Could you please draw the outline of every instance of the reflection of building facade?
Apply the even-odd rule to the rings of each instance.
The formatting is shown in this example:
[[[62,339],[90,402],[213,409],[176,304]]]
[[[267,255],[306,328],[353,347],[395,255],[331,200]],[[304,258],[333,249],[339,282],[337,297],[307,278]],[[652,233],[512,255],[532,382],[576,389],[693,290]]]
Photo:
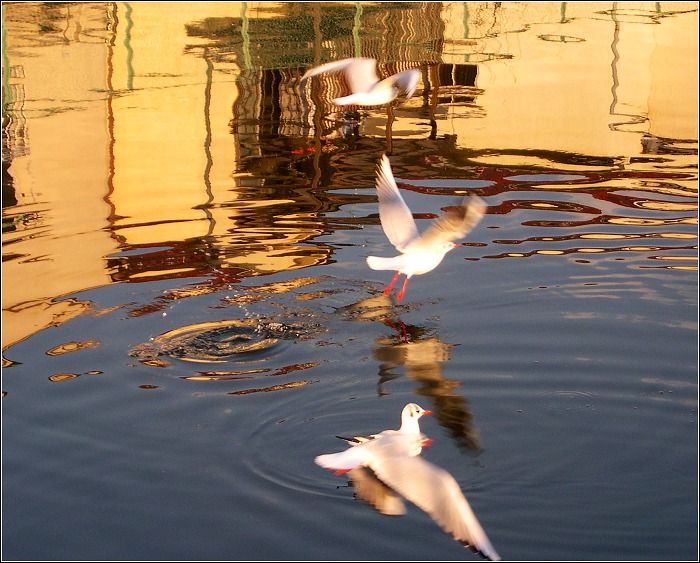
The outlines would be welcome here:
[[[387,74],[417,64],[424,78],[413,98],[395,108],[394,137],[427,154],[434,149],[429,138],[445,139],[455,153],[468,151],[473,162],[498,166],[508,150],[508,165],[527,165],[533,159],[525,150],[559,151],[613,158],[641,153],[640,135],[647,134],[664,139],[697,139],[697,17],[673,22],[671,12],[695,9],[692,3],[640,3],[629,9],[613,11],[614,3],[444,3],[385,5],[369,3],[177,3],[12,3],[4,5],[3,66],[3,205],[20,211],[3,222],[3,347],[82,308],[71,302],[53,302],[54,297],[116,281],[136,281],[206,274],[216,268],[241,277],[299,268],[329,260],[330,249],[312,241],[328,229],[324,214],[358,198],[322,189],[331,182],[318,165],[294,154],[311,147],[340,83],[336,77],[324,77],[301,90],[297,81],[306,68],[333,59],[359,55],[376,57]],[[362,131],[379,152],[385,147],[386,111],[368,112]],[[348,179],[354,166],[373,164],[338,157],[333,164]],[[570,63],[570,76],[553,75],[561,58]],[[542,76],[551,76],[554,95],[542,91]],[[515,121],[526,124],[516,131],[509,125]]]
[[[73,291],[110,283],[104,268],[104,256],[117,248],[105,226],[111,211],[106,199],[109,182],[109,137],[106,127],[109,114],[104,94],[107,71],[104,38],[91,33],[105,19],[104,6],[81,4],[73,5],[3,4],[3,43],[3,150],[3,311],[2,316],[3,348],[40,329],[80,313],[86,307],[71,300],[55,302],[51,298]],[[5,216],[6,208],[14,198],[21,212],[13,217]],[[37,40],[36,28],[44,31],[45,41]],[[94,130],[94,124],[105,124],[101,130]]]

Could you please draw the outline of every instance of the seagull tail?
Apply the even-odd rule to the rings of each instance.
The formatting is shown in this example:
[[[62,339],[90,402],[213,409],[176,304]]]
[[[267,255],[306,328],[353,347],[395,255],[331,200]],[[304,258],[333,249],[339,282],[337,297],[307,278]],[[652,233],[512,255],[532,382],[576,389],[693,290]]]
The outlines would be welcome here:
[[[393,258],[380,257],[374,256],[368,256],[366,260],[369,267],[374,270],[394,270],[396,269],[393,262]]]

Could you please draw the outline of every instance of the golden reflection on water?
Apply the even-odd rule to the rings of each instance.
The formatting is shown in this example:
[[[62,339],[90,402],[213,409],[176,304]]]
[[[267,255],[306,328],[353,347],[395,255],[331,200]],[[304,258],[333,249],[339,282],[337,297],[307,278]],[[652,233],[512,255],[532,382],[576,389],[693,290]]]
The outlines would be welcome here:
[[[228,394],[233,395],[244,395],[253,393],[268,392],[277,391],[296,388],[314,383],[312,381],[304,380],[300,380],[283,384],[279,384],[261,388],[249,389],[237,391],[228,392]]]
[[[133,283],[181,278],[184,285],[153,303],[132,307],[130,316],[162,311],[173,300],[218,291],[241,278],[298,270],[334,260],[328,233],[342,241],[366,225],[378,225],[376,214],[356,214],[353,207],[373,203],[373,171],[378,154],[389,151],[401,187],[426,194],[481,193],[494,220],[503,216],[522,229],[484,244],[483,258],[620,254],[667,262],[662,268],[679,271],[696,268],[697,244],[670,244],[697,239],[697,24],[695,3],[640,3],[633,12],[615,3],[261,3],[94,3],[9,3],[3,9],[3,349],[45,327],[58,324],[90,309],[89,304],[54,301],[59,296],[116,282]],[[345,85],[330,75],[299,86],[304,70],[328,60],[357,55],[377,57],[383,73],[415,66],[423,73],[416,95],[398,105],[350,114],[332,106],[331,100]],[[601,246],[550,247],[493,253],[492,246],[596,239]],[[613,246],[603,242],[635,238],[665,240],[669,245]],[[530,229],[590,229],[560,236],[532,236]],[[639,232],[605,232],[606,227],[639,228]],[[270,284],[263,291],[286,290]]]
[[[284,378],[297,372],[316,368],[321,364],[314,349],[326,343],[318,338],[326,334],[328,321],[327,314],[319,308],[335,290],[336,280],[326,277],[307,277],[285,282],[277,282],[242,288],[229,288],[209,307],[229,317],[225,319],[180,326],[149,338],[146,342],[131,347],[128,354],[143,365],[158,368],[168,368],[166,375],[173,375],[179,379],[194,382],[242,382],[246,387],[229,394],[238,395],[287,389],[312,383],[295,381],[260,387],[250,385],[251,380],[258,384],[262,378]],[[294,357],[305,354],[303,344],[308,341],[312,352],[309,361],[289,363],[285,354],[286,342],[294,342]],[[136,309],[139,315],[158,314],[171,297],[166,294],[163,301],[140,306]],[[177,298],[207,294],[196,289],[192,292],[184,292]],[[297,307],[293,305],[296,300],[309,302],[309,306]],[[261,311],[263,306],[272,312],[264,316]],[[214,369],[224,364],[234,369]],[[311,292],[306,290],[309,285],[316,285]]]
[[[80,342],[69,342],[55,347],[47,351],[46,354],[50,356],[55,356],[64,354],[84,349],[98,347],[100,343],[90,340],[86,341]]]
[[[459,444],[471,450],[476,450],[480,448],[479,432],[470,409],[468,400],[459,389],[461,383],[443,376],[442,365],[450,360],[449,349],[456,345],[443,342],[424,327],[413,325],[407,325],[396,316],[392,299],[382,293],[341,308],[343,313],[350,320],[361,322],[380,322],[391,329],[392,335],[377,338],[373,347],[372,355],[379,363],[378,395],[384,395],[391,381],[403,375],[419,384],[416,393],[430,398],[430,409],[440,425],[448,429]]]

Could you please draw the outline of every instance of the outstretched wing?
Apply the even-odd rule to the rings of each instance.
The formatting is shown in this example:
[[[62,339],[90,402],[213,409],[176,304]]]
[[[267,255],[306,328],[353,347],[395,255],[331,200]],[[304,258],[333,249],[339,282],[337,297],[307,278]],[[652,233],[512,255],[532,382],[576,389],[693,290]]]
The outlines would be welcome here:
[[[378,195],[380,220],[384,231],[391,244],[401,251],[418,236],[418,231],[411,212],[400,194],[393,175],[388,157],[383,154],[377,170],[376,186]]]
[[[456,208],[448,210],[435,219],[422,235],[417,243],[421,245],[428,245],[437,242],[452,242],[463,238],[479,223],[485,212],[486,206],[483,200],[477,196],[464,198]]]
[[[373,456],[369,466],[383,483],[422,509],[432,517],[434,521],[457,540],[492,560],[499,560],[500,557],[493,547],[456,481],[448,472],[418,456],[403,456],[399,458],[380,456]]]
[[[403,92],[407,98],[411,97],[415,91],[419,79],[422,73],[417,69],[410,69],[398,73],[390,77],[401,92]]]
[[[330,62],[308,70],[303,76],[301,80],[303,81],[309,78],[323,73],[335,71],[343,71],[349,86],[353,93],[362,92],[367,92],[375,84],[380,80],[377,74],[375,59],[369,58],[347,58],[340,60]]]
[[[316,464],[329,470],[333,470],[338,474],[344,473],[354,468],[365,465],[368,461],[368,450],[359,445],[356,447],[352,447],[337,453],[324,454],[316,456],[314,460]]]

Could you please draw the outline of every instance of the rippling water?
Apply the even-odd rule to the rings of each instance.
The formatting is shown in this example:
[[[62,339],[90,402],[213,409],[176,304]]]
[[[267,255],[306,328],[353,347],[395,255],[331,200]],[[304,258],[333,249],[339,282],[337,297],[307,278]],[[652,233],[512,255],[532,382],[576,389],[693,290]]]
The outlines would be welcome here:
[[[444,560],[477,559],[413,505],[403,517],[385,517],[354,498],[347,478],[323,471],[313,457],[345,447],[336,435],[361,435],[399,426],[402,405],[413,401],[434,412],[420,426],[435,442],[423,455],[455,476],[491,541],[505,560],[696,560],[698,540],[697,297],[697,3],[198,3],[19,3],[3,5],[3,558],[49,560]],[[393,274],[368,269],[366,255],[392,255],[379,221],[374,180],[377,159],[388,152],[399,187],[420,228],[463,195],[478,194],[488,205],[482,222],[432,273],[412,278],[401,304],[381,292]],[[299,84],[305,70],[322,62],[355,55],[376,57],[385,74],[416,66],[423,75],[414,97],[389,107],[343,112],[329,102],[345,86],[332,75]]]

